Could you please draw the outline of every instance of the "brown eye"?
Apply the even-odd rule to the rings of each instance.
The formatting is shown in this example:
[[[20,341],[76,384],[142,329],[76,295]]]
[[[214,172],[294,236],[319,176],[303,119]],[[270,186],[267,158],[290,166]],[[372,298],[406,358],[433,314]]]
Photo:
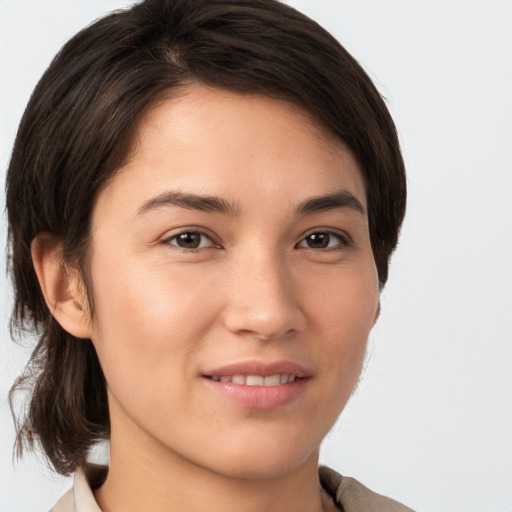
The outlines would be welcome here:
[[[330,237],[329,233],[316,233],[308,236],[305,240],[309,248],[320,249],[325,248],[329,245]]]
[[[202,233],[194,231],[187,231],[174,236],[168,240],[168,244],[174,245],[183,249],[191,249],[191,250],[204,248],[205,247],[210,247],[214,245],[212,241],[209,237]]]
[[[325,249],[334,248],[341,245],[347,245],[346,240],[340,235],[335,233],[329,232],[316,232],[309,235],[302,240],[298,245],[300,247],[304,247],[312,249]]]

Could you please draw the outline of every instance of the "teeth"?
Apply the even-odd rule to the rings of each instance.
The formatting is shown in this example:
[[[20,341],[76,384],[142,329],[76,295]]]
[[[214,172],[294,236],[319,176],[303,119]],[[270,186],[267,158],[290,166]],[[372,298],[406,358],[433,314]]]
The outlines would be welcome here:
[[[245,385],[246,383],[246,377],[242,375],[233,375],[231,381],[232,382],[236,384],[241,384]]]
[[[258,375],[246,375],[236,374],[238,375],[226,376],[212,376],[212,380],[225,383],[231,382],[236,384],[252,386],[276,386],[294,382],[297,377],[293,374],[277,374],[265,377]]]
[[[252,375],[248,375],[246,379],[246,385],[251,386],[260,386],[264,385],[264,377]]]
[[[280,377],[278,373],[277,375],[269,376],[265,377],[264,381],[264,385],[267,386],[276,386],[280,384]]]

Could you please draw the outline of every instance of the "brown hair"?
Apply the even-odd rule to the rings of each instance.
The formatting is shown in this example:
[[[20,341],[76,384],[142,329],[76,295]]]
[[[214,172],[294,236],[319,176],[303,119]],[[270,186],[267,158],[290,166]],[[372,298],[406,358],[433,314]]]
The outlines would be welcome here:
[[[7,203],[9,230],[9,258],[15,291],[15,305],[11,323],[13,334],[25,330],[37,333],[38,341],[26,370],[11,389],[11,405],[15,391],[25,388],[32,390],[26,416],[18,424],[18,446],[20,454],[24,443],[40,442],[55,470],[66,475],[83,463],[94,440],[109,437],[109,420],[105,380],[91,340],[75,339],[55,321],[43,298],[31,260],[30,245],[35,236],[47,230],[62,240],[64,262],[80,270],[87,284],[86,260],[91,214],[97,194],[128,157],[134,132],[143,113],[162,95],[193,81],[242,93],[262,94],[296,103],[348,146],[361,166],[366,185],[370,236],[381,287],[387,281],[389,258],[396,245],[405,209],[406,188],[403,162],[393,121],[380,95],[363,69],[332,36],[310,19],[276,0],[147,0],[127,10],[114,12],[82,30],[62,48],[36,87],[20,124],[7,175]]]

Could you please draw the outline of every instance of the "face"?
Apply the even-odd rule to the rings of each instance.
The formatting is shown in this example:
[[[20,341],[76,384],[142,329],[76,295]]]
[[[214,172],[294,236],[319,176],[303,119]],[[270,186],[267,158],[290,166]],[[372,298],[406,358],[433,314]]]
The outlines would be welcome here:
[[[122,445],[151,458],[200,466],[222,474],[250,477],[277,474],[292,470],[316,456],[319,445],[343,408],[358,377],[368,336],[378,311],[378,280],[369,239],[364,185],[358,165],[347,149],[324,132],[294,106],[266,97],[236,94],[197,85],[188,87],[179,98],[158,103],[142,120],[132,158],[100,194],[93,214],[90,268],[96,312],[90,333],[108,382],[112,429],[112,449]]]

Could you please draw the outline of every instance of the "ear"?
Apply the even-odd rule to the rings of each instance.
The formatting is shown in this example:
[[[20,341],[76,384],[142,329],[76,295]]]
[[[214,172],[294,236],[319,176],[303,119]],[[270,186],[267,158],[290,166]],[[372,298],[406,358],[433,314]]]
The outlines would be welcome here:
[[[61,327],[74,336],[80,338],[91,338],[92,328],[88,304],[82,279],[79,272],[65,264],[63,259],[61,242],[51,233],[44,232],[35,237],[31,245],[31,253],[33,265],[46,303],[50,311]]]

